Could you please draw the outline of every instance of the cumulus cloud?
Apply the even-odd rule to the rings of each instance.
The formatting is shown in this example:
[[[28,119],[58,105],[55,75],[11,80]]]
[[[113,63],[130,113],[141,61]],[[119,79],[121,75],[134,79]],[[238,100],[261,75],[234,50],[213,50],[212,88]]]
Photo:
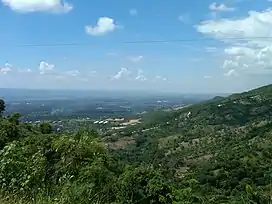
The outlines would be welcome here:
[[[262,69],[264,74],[268,72],[264,70],[271,69],[272,72],[272,47],[271,43],[272,33],[272,10],[270,9],[258,12],[256,11],[250,11],[246,17],[233,19],[224,19],[204,21],[196,26],[197,31],[203,34],[214,38],[225,43],[226,47],[224,51],[226,59],[222,63],[222,67],[230,69],[230,70],[235,69],[235,70],[240,69],[245,72],[255,73],[261,73]]]
[[[135,78],[135,80],[140,81],[146,81],[147,79],[145,75],[144,74],[143,70],[139,70],[138,69],[137,74]]]
[[[126,78],[126,77],[130,76],[131,72],[132,71],[130,71],[126,68],[121,68],[121,70],[117,72],[118,73],[111,78],[114,80],[118,80],[122,78]]]
[[[41,61],[39,65],[39,68],[40,74],[44,75],[45,74],[50,74],[55,70],[53,70],[55,66],[54,64],[50,64],[44,61]]]
[[[6,74],[10,72],[17,73],[29,73],[33,71],[30,69],[20,69],[22,68],[15,69],[11,64],[7,63],[4,63],[6,64],[2,67],[0,67],[0,73],[2,73]]]
[[[236,47],[232,46],[234,47],[228,47],[225,49],[225,53],[230,54],[228,55],[239,56],[243,56],[248,55],[249,57],[249,55],[253,57],[256,54],[254,49],[247,47]]]
[[[7,73],[12,71],[12,65],[8,63],[5,63],[4,67],[1,68],[0,66],[0,73],[7,74]]]
[[[228,7],[224,4],[220,4],[216,5],[218,4],[214,2],[215,3],[211,3],[209,7],[209,8],[211,11],[220,12],[231,12],[236,10],[236,8]]]
[[[45,12],[64,13],[66,13],[72,10],[73,8],[73,6],[71,4],[61,0],[2,0],[2,3],[7,6],[11,8],[13,10],[17,12],[27,13],[28,12],[39,12],[37,11]]]
[[[266,45],[271,39],[264,39],[272,36],[272,10],[270,9],[261,12],[251,11],[249,12],[247,17],[242,18],[238,19],[228,19],[210,20],[201,22],[201,24],[196,26],[197,30],[202,33],[223,41],[226,42],[230,42],[231,38],[239,38],[241,42],[245,43],[249,43],[252,45],[262,45],[260,46]],[[260,36],[265,38],[260,40]]]
[[[132,56],[128,57],[129,60],[136,63],[137,62],[141,61],[143,58],[143,56],[139,55],[141,56]]]
[[[56,69],[54,64],[51,64],[45,61],[40,61],[39,65],[37,70],[33,70],[26,68],[14,68],[11,64],[7,63],[3,66],[1,67],[0,65],[0,75],[5,75],[10,73],[11,72],[12,73],[12,77],[19,77],[19,76],[23,78],[23,80],[28,79],[24,77],[30,77],[34,79],[35,80],[55,80],[55,79],[64,81],[68,82],[72,80],[79,82],[81,81],[86,82],[88,82],[91,78],[93,79],[96,75],[96,71],[92,70],[76,70],[78,69],[70,70],[66,70],[60,71]]]
[[[238,67],[239,65],[236,61],[228,59],[224,61],[222,67],[225,69],[229,68],[233,68],[233,69]]]
[[[87,34],[95,36],[100,36],[106,34],[110,32],[113,32],[117,27],[117,26],[114,21],[114,19],[107,17],[102,17],[98,19],[97,25],[93,26],[87,25],[89,26],[85,26],[85,30]]]

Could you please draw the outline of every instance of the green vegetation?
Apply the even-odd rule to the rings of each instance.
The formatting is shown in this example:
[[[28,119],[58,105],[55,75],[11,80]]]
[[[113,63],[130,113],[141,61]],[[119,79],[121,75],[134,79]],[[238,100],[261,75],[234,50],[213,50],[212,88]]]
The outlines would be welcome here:
[[[44,122],[40,124],[40,132],[43,134],[51,134],[52,132],[52,128],[51,124]]]
[[[5,109],[5,104],[4,100],[0,99],[0,117],[1,117]]]
[[[271,121],[272,111],[272,86],[268,86],[240,94],[235,94],[225,98],[221,97],[195,105],[189,106],[174,112],[167,112],[165,116],[161,117],[162,113],[158,112],[158,117],[155,116],[154,112],[149,116],[152,117],[152,124],[148,121],[143,125],[137,129],[136,133],[125,132],[126,137],[132,137],[135,143],[113,152],[122,160],[132,165],[152,166],[161,171],[164,177],[174,184],[176,189],[181,189],[179,194],[182,198],[184,203],[269,203],[272,195],[272,170],[271,166],[272,160],[272,125]]]
[[[246,203],[267,204],[271,203],[272,189],[272,94],[272,86],[268,86],[240,94],[235,94],[226,98],[220,97],[196,105],[192,105],[176,111],[154,111],[143,117],[143,123],[123,130],[118,130],[105,138],[101,137],[96,131],[85,128],[74,134],[52,134],[52,127],[48,123],[43,123],[38,127],[27,124],[19,123],[19,114],[15,113],[10,116],[0,119],[0,203],[51,203],[103,203],[108,204],[137,203],[141,204],[158,203],[188,204],[193,203],[215,204],[220,203],[242,204]],[[118,148],[111,148],[114,143],[118,143]]]
[[[0,157],[0,181],[1,203],[75,203],[165,203],[171,200],[173,189],[165,180],[160,173],[153,168],[147,168],[143,167],[133,168],[127,165],[119,163],[107,150],[95,131],[82,129],[73,135],[57,135],[51,134],[52,129],[49,123],[42,123],[39,128],[23,124],[17,122],[18,113],[11,116],[0,120],[0,144],[1,148]]]

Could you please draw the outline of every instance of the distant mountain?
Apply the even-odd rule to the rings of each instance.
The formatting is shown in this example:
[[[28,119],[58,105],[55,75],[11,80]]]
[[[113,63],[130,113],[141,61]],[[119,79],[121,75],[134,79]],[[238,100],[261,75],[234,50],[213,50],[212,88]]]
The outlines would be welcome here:
[[[269,120],[272,115],[272,85],[269,85],[243,93],[230,95],[231,96],[225,97],[217,96],[210,100],[204,101],[200,103],[186,107],[178,111],[173,112],[168,114],[181,117],[177,118],[172,118],[171,124],[176,124],[177,122],[181,122],[185,125],[190,125],[192,121],[195,123],[205,125],[236,125],[238,126],[243,125],[249,122],[264,120]],[[190,113],[190,117],[188,117],[185,121],[183,116]]]
[[[212,99],[215,100],[220,100],[224,98],[223,96],[216,96]]]

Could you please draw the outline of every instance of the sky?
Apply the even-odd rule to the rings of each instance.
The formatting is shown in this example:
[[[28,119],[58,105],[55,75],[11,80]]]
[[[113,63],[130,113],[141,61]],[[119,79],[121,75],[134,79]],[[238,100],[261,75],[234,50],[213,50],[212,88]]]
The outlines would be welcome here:
[[[226,93],[243,91],[271,83],[272,79],[272,0],[173,0],[169,1],[157,0],[46,0],[0,0],[0,88],[66,89],[141,90],[167,91],[189,93]]]

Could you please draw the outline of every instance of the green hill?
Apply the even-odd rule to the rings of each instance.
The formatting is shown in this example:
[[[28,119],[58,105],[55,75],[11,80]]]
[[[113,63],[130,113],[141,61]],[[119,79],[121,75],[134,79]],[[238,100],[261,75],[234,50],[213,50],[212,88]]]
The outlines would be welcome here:
[[[143,117],[143,124],[116,131],[113,135],[103,139],[94,130],[83,129],[74,134],[52,134],[50,125],[45,123],[37,127],[19,123],[19,115],[15,114],[5,118],[0,118],[0,203],[116,203],[141,203],[145,204],[154,203],[215,203],[254,203],[267,204],[271,202],[272,184],[272,125],[271,121],[272,111],[272,86],[270,85],[239,94],[234,94],[228,97],[218,97],[202,103],[185,107],[176,111],[152,111]],[[117,143],[120,145],[108,145],[104,143]]]
[[[272,111],[272,85],[270,85],[239,94],[235,94],[225,98],[221,97],[195,105],[190,106],[174,112],[169,113],[163,118],[159,114],[159,119],[157,122],[153,112],[153,119],[152,124],[148,123],[141,127],[142,131],[132,135],[137,142],[118,152],[126,161],[143,165],[150,165],[150,162],[157,168],[164,172],[165,177],[173,179],[177,183],[184,185],[198,195],[205,195],[206,203],[241,203],[244,198],[245,186],[250,185],[267,199],[270,194],[272,169],[271,169],[272,137],[272,125],[271,121]],[[192,179],[197,182],[193,187],[186,183]]]

